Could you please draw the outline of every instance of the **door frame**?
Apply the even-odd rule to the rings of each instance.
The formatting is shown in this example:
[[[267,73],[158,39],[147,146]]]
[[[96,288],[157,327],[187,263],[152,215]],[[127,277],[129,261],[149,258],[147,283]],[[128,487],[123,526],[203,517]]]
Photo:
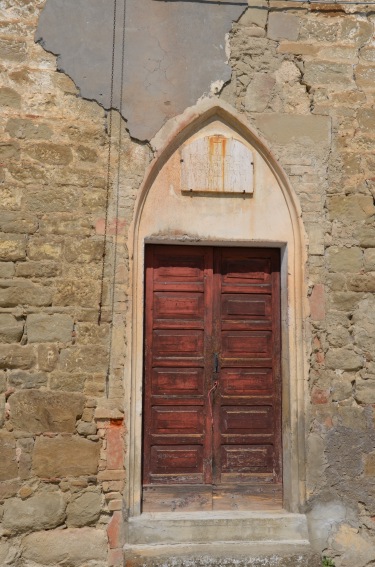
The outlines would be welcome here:
[[[125,461],[127,476],[124,497],[128,516],[136,516],[141,513],[142,467],[142,433],[144,313],[144,252],[146,243],[159,244],[246,247],[265,247],[280,248],[281,320],[281,350],[283,464],[284,508],[291,512],[299,512],[305,501],[305,422],[307,391],[307,361],[304,322],[308,314],[307,287],[304,280],[304,269],[307,253],[299,203],[286,175],[267,145],[245,120],[230,107],[215,100],[214,104],[210,101],[201,101],[193,111],[189,109],[173,125],[167,124],[158,135],[155,144],[159,146],[156,157],[149,167],[137,199],[133,224],[129,231],[130,281],[131,296],[127,319],[127,355],[124,381],[126,394],[125,407],[128,429],[126,441],[127,450]],[[177,235],[166,230],[161,233],[141,231],[142,213],[148,196],[162,168],[181,143],[213,119],[219,120],[250,141],[268,165],[276,179],[288,209],[292,236],[290,241],[273,239],[269,240],[253,238],[235,239],[197,239],[195,234]]]
[[[274,489],[273,496],[264,496],[264,510],[276,509],[280,507],[275,503],[282,490],[282,442],[281,419],[282,414],[281,399],[282,386],[281,381],[281,351],[280,284],[280,248],[264,248],[258,247],[184,246],[178,245],[171,246],[164,243],[156,245],[146,244],[145,249],[145,288],[144,292],[145,302],[145,322],[144,326],[145,342],[144,348],[143,413],[143,427],[148,430],[143,432],[143,440],[144,445],[143,456],[143,475],[142,484],[144,492],[148,489],[159,490],[167,499],[168,489],[174,500],[174,490],[184,489],[193,494],[195,486],[200,494],[202,489],[207,499],[210,488],[218,493],[229,490],[232,483],[233,495],[241,494],[241,487],[246,490],[247,497],[243,492],[243,498],[247,499],[247,508],[244,499],[238,509],[246,509],[251,505],[250,501],[255,502],[259,487]],[[212,373],[215,372],[212,367],[212,356],[215,350],[222,352],[224,369],[230,362],[225,363],[224,348],[222,333],[232,332],[223,330],[221,325],[229,316],[222,313],[223,306],[222,301],[224,297],[231,297],[235,294],[239,295],[245,293],[258,298],[261,291],[255,289],[259,283],[246,282],[249,287],[242,291],[232,288],[242,284],[225,281],[224,273],[225,262],[228,258],[232,259],[236,258],[266,261],[266,257],[270,263],[270,276],[268,283],[267,297],[271,299],[271,312],[267,318],[266,330],[272,332],[271,350],[267,356],[272,358],[272,409],[273,453],[273,468],[272,482],[270,479],[261,481],[259,477],[255,480],[250,479],[224,480],[215,479],[215,466],[211,469],[211,473],[207,475],[202,471],[202,479],[194,486],[188,480],[184,483],[152,480],[147,475],[157,474],[155,470],[152,474],[150,436],[155,432],[152,425],[152,408],[172,409],[170,403],[161,401],[152,401],[154,392],[152,387],[153,377],[153,352],[155,356],[153,332],[158,310],[155,306],[155,297],[161,293],[163,293],[159,278],[155,278],[155,268],[159,266],[158,258],[168,258],[168,265],[172,269],[171,280],[167,276],[163,276],[163,283],[169,282],[166,290],[167,295],[172,292],[185,293],[189,295],[194,291],[188,281],[177,284],[173,278],[173,260],[179,262],[179,258],[184,255],[184,251],[189,253],[189,259],[191,254],[205,264],[202,270],[204,274],[203,285],[198,291],[202,293],[203,303],[202,307],[203,311],[202,317],[203,327],[205,337],[202,356],[204,360],[204,386],[202,385],[204,391],[200,392],[203,403],[207,403],[207,396],[213,389]],[[212,402],[214,407],[211,408],[211,418],[215,415],[217,429],[216,434],[211,429],[208,405],[203,410],[205,415],[203,440],[199,444],[205,456],[202,461],[206,462],[208,445],[211,449],[210,458],[219,458],[221,444],[236,447],[236,442],[233,446],[230,441],[222,441],[219,424],[221,420],[219,407]],[[188,404],[182,393],[179,408],[192,405],[196,408],[200,407],[200,403],[196,406],[192,400]],[[163,325],[155,327],[164,331],[171,332],[172,327]],[[235,402],[226,400],[219,403],[232,408]],[[170,366],[165,361],[157,364],[165,370]],[[255,326],[250,330],[264,332],[264,328]],[[267,403],[264,399],[260,406],[269,404],[269,392],[267,392]],[[199,327],[181,327],[181,322],[177,329],[196,329]],[[223,509],[236,509],[237,505],[230,508],[226,502]],[[247,400],[246,407],[255,403],[258,408],[258,403]],[[183,362],[179,360],[178,368],[185,368]],[[155,441],[156,448],[166,443]],[[212,322],[219,319],[221,323],[218,327]],[[243,404],[239,404],[236,398],[237,409],[243,408]],[[163,511],[162,507],[158,509],[155,504],[155,511]],[[212,342],[206,338],[207,333],[212,338]],[[145,505],[144,496],[142,494],[143,510]],[[222,509],[216,506],[212,509],[217,511]],[[254,441],[247,441],[254,448]],[[149,492],[148,500],[154,498]],[[201,503],[203,511],[206,503]],[[234,398],[244,395],[238,393]],[[263,397],[258,391],[257,397]],[[212,355],[207,358],[207,351]],[[225,475],[225,471],[220,469],[221,473]],[[229,250],[231,256],[226,256]],[[189,443],[184,441],[182,446]],[[253,476],[257,476],[257,473],[253,472]],[[148,478],[145,482],[144,474]],[[164,392],[157,391],[158,395]],[[245,354],[241,356],[252,357]],[[186,290],[181,292],[181,287]],[[232,370],[237,367],[232,365]],[[268,443],[264,439],[262,443]],[[241,444],[247,444],[243,440]],[[217,345],[218,340],[221,346]],[[146,507],[151,503],[147,502]],[[165,501],[162,506],[166,506]],[[270,478],[270,472],[267,473]],[[238,488],[240,492],[236,492]],[[252,488],[255,492],[251,492]]]

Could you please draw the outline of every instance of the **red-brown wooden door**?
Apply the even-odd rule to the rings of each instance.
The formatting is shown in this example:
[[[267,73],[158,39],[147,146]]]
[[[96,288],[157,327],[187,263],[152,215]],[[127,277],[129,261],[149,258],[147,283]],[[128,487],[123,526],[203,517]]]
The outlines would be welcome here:
[[[280,252],[275,249],[146,245],[145,309],[145,355],[143,461],[143,511],[246,509],[281,507],[281,394],[280,361]]]

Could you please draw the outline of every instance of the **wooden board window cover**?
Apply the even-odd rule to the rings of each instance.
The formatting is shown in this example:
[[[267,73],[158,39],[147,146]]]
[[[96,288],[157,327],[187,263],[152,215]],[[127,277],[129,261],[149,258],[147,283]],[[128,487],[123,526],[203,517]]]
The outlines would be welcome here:
[[[145,307],[145,360],[143,424],[143,511],[281,508],[282,503],[281,433],[280,318],[280,257],[278,249],[272,249],[155,245],[146,245]]]

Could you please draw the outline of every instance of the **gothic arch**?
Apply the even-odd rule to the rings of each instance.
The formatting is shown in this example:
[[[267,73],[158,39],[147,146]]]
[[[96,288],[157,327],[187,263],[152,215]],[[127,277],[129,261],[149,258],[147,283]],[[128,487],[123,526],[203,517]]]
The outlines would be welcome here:
[[[129,232],[129,249],[132,298],[127,321],[128,356],[125,373],[126,411],[128,423],[127,481],[126,504],[131,516],[140,514],[141,500],[141,458],[143,347],[143,300],[144,246],[146,242],[212,244],[247,246],[269,246],[281,248],[282,262],[282,346],[283,405],[284,499],[284,508],[292,512],[298,512],[305,500],[305,445],[306,353],[303,327],[307,312],[307,295],[304,273],[306,254],[305,238],[298,199],[285,173],[267,144],[243,117],[226,104],[210,99],[200,103],[166,124],[152,142],[156,156],[147,171],[136,201],[133,223]],[[189,202],[189,211],[186,205],[191,197],[183,197],[183,203],[174,188],[178,181],[178,149],[194,135],[210,128],[219,129],[242,140],[255,150],[262,174],[255,181],[254,200],[211,198],[210,210],[216,221],[226,219],[226,227],[215,228],[215,222],[202,223],[206,211],[204,198]]]

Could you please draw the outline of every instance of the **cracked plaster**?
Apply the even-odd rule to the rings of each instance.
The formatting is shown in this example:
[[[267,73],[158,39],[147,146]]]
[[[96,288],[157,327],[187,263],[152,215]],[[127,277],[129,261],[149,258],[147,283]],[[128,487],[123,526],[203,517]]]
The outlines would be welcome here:
[[[181,113],[214,87],[214,91],[231,78],[231,67],[227,64],[226,43],[226,34],[230,31],[232,22],[238,20],[245,8],[242,4],[222,4],[191,2],[173,2],[154,0],[127,0],[124,59],[124,83],[122,91],[122,105],[120,104],[121,88],[120,82],[122,49],[124,0],[119,0],[117,6],[113,107],[122,111],[131,135],[138,140],[150,140],[167,120]],[[41,15],[35,38],[48,51],[58,55],[57,68],[71,77],[83,98],[96,101],[108,110],[111,106],[110,99],[113,22],[113,0],[48,0]]]

